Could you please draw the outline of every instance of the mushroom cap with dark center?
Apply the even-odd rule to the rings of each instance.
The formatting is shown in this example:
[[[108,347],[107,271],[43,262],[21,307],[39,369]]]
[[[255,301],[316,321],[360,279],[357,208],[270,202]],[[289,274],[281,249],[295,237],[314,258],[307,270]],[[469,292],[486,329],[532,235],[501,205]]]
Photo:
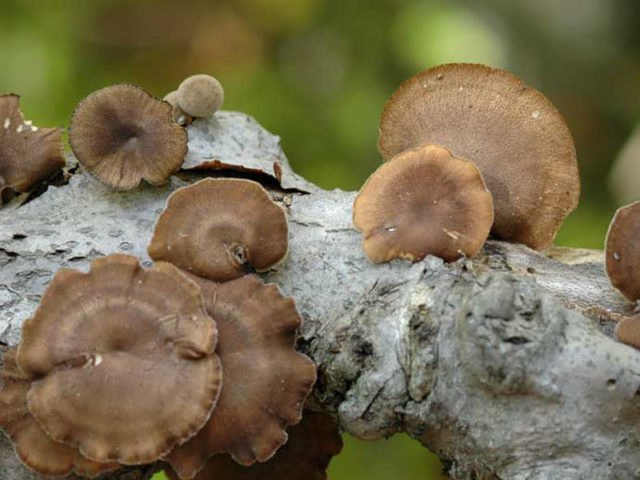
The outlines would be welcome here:
[[[65,161],[63,153],[62,128],[38,128],[25,121],[19,107],[19,95],[0,95],[0,206],[2,202],[2,191],[7,188],[23,193],[28,191],[39,182],[50,177],[65,165]]]
[[[178,105],[186,113],[195,117],[208,117],[220,109],[224,101],[224,91],[222,86],[216,78],[206,74],[196,74],[185,79],[178,87]]]
[[[429,254],[438,256],[448,261],[454,261],[464,254],[471,258],[478,253],[487,239],[493,220],[492,200],[478,169],[473,163],[453,156],[449,151],[437,146],[428,145],[415,150],[403,152],[381,166],[368,179],[354,202],[353,218],[356,228],[363,233],[365,253],[372,262],[385,262],[398,257],[417,262]]]
[[[550,245],[564,219],[578,204],[580,185],[575,149],[570,132],[562,117],[545,96],[510,73],[475,64],[447,64],[419,73],[401,85],[385,104],[380,123],[379,149],[386,160],[401,152],[427,144],[442,145],[456,156],[469,159],[478,166],[493,196],[495,217],[492,233],[497,237],[522,243],[539,250]]]
[[[247,467],[239,464],[226,455],[217,455],[210,459],[205,466],[195,478],[197,480],[327,480],[326,470],[332,457],[340,453],[343,443],[337,426],[331,418],[324,414],[306,411],[301,422],[290,429],[288,441],[269,461]],[[169,468],[167,472],[170,480],[179,480],[178,475]]]
[[[288,249],[288,226],[284,210],[272,201],[264,188],[256,182],[237,179],[205,179],[191,186],[179,189],[169,197],[167,207],[158,220],[148,252],[152,259],[166,261],[199,276],[218,281],[226,281],[243,275],[252,268],[258,271],[264,271],[282,261],[286,256]]]
[[[214,354],[217,338],[215,322],[206,314],[199,287],[172,265],[160,262],[149,269],[143,269],[136,258],[128,255],[112,255],[93,261],[89,274],[71,270],[59,270],[47,288],[33,318],[25,321],[18,353],[18,364],[22,371],[35,378],[28,395],[28,408],[52,439],[78,448],[84,457],[100,462],[116,461],[122,464],[141,464],[153,461],[196,433],[208,419],[218,397],[221,377],[219,358]]]
[[[80,102],[73,114],[69,136],[70,145],[79,162],[92,174],[104,183],[118,189],[127,190],[134,188],[144,179],[154,185],[164,184],[180,167],[187,152],[187,133],[172,120],[172,109],[170,105],[154,97],[142,88],[131,85],[118,84],[104,88],[93,93]]]
[[[640,314],[629,316],[622,319],[617,325],[615,331],[615,338],[619,341],[640,350]]]
[[[219,330],[218,354],[222,362],[225,380],[218,405],[210,420],[195,437],[173,450],[166,458],[184,480],[192,478],[213,454],[228,453],[238,462],[244,465],[267,461],[287,439],[285,428],[300,421],[304,401],[311,391],[316,377],[316,368],[308,358],[295,350],[296,333],[301,321],[293,300],[283,297],[275,285],[265,285],[253,274],[222,284],[194,278],[201,287],[208,313],[216,319]]]
[[[613,286],[632,302],[640,299],[640,201],[630,205],[620,208],[616,213],[609,227],[605,247],[606,271]]]
[[[7,351],[4,356],[4,369],[0,373],[0,379],[3,385],[0,391],[0,428],[8,434],[14,444],[15,450],[21,461],[30,468],[44,475],[59,476],[66,475],[74,472],[80,475],[92,477],[104,472],[115,470],[121,467],[116,463],[101,463],[93,462],[82,457],[77,449],[52,440],[39,425],[29,411],[27,405],[27,394],[31,386],[32,379],[20,371],[16,363],[16,349]]]

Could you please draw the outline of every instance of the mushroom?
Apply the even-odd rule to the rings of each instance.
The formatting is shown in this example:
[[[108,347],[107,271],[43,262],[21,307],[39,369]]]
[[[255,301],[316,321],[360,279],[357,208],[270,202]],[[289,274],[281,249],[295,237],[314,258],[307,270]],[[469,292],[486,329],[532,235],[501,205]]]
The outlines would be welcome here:
[[[102,463],[113,461],[126,465],[152,462],[194,434],[206,423],[217,400],[221,379],[221,369],[218,357],[214,354],[217,338],[216,324],[206,313],[199,287],[170,264],[160,263],[145,271],[135,257],[117,254],[95,260],[88,274],[72,270],[60,270],[48,286],[33,317],[24,323],[17,358],[18,367],[26,374],[35,378],[27,397],[29,410],[53,440],[77,447],[84,457]]]
[[[615,338],[619,341],[640,350],[640,314],[635,315],[624,317],[617,325],[615,331]]]
[[[116,463],[99,463],[88,460],[81,456],[77,449],[61,443],[54,442],[44,431],[29,412],[27,405],[27,393],[31,386],[32,379],[20,371],[16,363],[16,349],[11,349],[4,354],[4,369],[0,373],[0,378],[3,382],[3,386],[0,390],[0,427],[8,434],[12,441],[19,459],[28,467],[44,475],[60,476],[69,474],[73,472],[83,476],[94,477],[103,472],[115,470],[121,467]]]
[[[158,220],[148,252],[150,257],[157,261],[166,261],[199,276],[218,281],[226,281],[244,275],[252,268],[258,271],[264,271],[284,260],[288,250],[288,227],[284,210],[272,201],[264,188],[256,182],[237,179],[204,179],[191,186],[179,189],[169,197],[167,207]]]
[[[283,297],[275,285],[263,285],[257,276],[251,275],[221,284],[192,277],[200,285],[208,312],[216,321],[220,332],[217,352],[222,362],[225,380],[218,405],[210,420],[195,437],[174,449],[166,458],[182,479],[191,479],[213,454],[228,453],[239,463],[247,465],[268,460],[287,439],[285,428],[300,421],[304,401],[311,391],[316,377],[316,367],[307,357],[295,351],[296,332],[301,322],[293,300]]]
[[[441,145],[456,156],[469,159],[478,166],[493,196],[495,217],[492,233],[497,237],[523,243],[539,251],[550,245],[564,219],[578,204],[580,185],[575,149],[570,132],[561,115],[545,96],[508,72],[474,64],[447,64],[419,73],[401,85],[385,104],[380,123],[379,150],[387,161],[400,152],[427,144]]]
[[[609,227],[605,245],[606,272],[613,286],[631,301],[640,300],[640,201],[621,208],[616,213]]]
[[[187,135],[185,130],[172,121],[172,111],[168,104],[154,97],[142,88],[132,85],[118,84],[101,89],[91,94],[78,105],[72,117],[69,139],[72,150],[80,163],[102,182],[116,189],[125,190],[134,189],[143,178],[152,185],[161,185],[167,182],[168,178],[179,169],[187,152]]]
[[[193,117],[185,112],[181,109],[178,103],[178,93],[176,89],[166,95],[162,100],[168,103],[172,106],[172,114],[173,120],[177,123],[182,126],[189,124],[193,121]]]
[[[339,454],[343,445],[337,424],[328,415],[306,411],[301,422],[291,428],[288,441],[268,462],[247,467],[239,464],[226,455],[217,455],[211,458],[194,480],[326,480],[326,470],[332,457]],[[166,471],[171,480],[179,480],[178,475],[169,467]]]
[[[3,190],[8,189],[23,193],[27,192],[38,183],[52,176],[65,165],[61,128],[40,128],[33,126],[30,121],[25,121],[19,107],[19,96],[11,94],[0,95],[0,207],[3,202]]]
[[[395,258],[407,259],[415,262],[421,260],[428,254],[436,255],[448,261],[454,261],[463,254],[471,258],[478,253],[487,239],[493,220],[492,200],[478,169],[472,162],[455,157],[449,151],[437,146],[427,145],[417,149],[403,152],[381,166],[368,179],[354,202],[353,219],[356,228],[363,233],[365,253],[372,262],[385,262]]]
[[[221,108],[224,101],[224,94],[223,87],[217,79],[209,75],[203,74],[197,74],[187,78],[178,86],[178,103],[181,109],[188,114],[194,117],[208,117],[212,115]]]

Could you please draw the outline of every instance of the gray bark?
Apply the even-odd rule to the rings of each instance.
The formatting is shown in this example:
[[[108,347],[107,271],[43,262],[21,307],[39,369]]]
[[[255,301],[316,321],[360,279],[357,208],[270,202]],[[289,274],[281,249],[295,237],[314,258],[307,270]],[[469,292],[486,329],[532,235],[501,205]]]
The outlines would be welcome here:
[[[287,261],[262,277],[279,285],[285,294],[294,297],[304,319],[299,347],[317,362],[319,374],[312,405],[336,415],[345,431],[362,439],[374,439],[405,431],[450,463],[450,473],[454,479],[640,479],[640,353],[611,339],[614,324],[634,308],[612,289],[603,271],[602,252],[555,248],[540,254],[521,245],[491,240],[476,259],[447,264],[432,256],[414,265],[403,260],[377,266],[367,261],[350,217],[355,192],[321,190],[293,173],[274,138],[245,115],[224,113],[214,121],[199,120],[189,128],[191,152],[232,164],[230,156],[247,155],[259,162],[265,141],[269,146],[268,162],[281,164],[287,189],[277,187],[270,169],[257,168],[249,174],[271,186],[273,197],[287,208],[290,226],[290,251]],[[0,342],[5,346],[19,343],[21,321],[30,316],[52,275],[60,268],[88,269],[91,259],[116,252],[133,254],[150,264],[146,251],[156,219],[170,192],[198,176],[185,172],[162,188],[144,186],[132,192],[114,192],[80,171],[66,185],[52,188],[24,206],[10,205],[0,211]],[[3,479],[20,480],[40,478],[17,465],[6,439],[0,442]]]

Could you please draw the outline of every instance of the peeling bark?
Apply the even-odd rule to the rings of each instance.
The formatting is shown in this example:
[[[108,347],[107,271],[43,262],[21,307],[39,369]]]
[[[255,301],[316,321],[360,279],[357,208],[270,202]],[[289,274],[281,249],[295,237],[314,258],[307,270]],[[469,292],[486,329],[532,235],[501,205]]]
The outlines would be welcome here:
[[[265,281],[277,283],[286,295],[293,296],[304,319],[299,345],[318,364],[319,378],[312,398],[314,407],[336,415],[345,431],[362,439],[377,439],[404,430],[449,462],[454,479],[640,479],[640,353],[610,339],[616,322],[635,308],[610,286],[603,269],[603,254],[598,251],[552,248],[542,254],[520,245],[491,240],[476,259],[447,264],[432,256],[414,265],[402,260],[376,266],[368,262],[362,250],[360,234],[351,225],[351,207],[356,192],[323,191],[293,173],[275,138],[244,114],[223,114],[230,140],[221,141],[215,121],[198,120],[189,128],[191,153],[216,145],[211,156],[230,166],[239,151],[260,161],[262,147],[268,144],[267,162],[277,157],[287,189],[280,188],[268,170],[250,172],[253,179],[264,179],[274,198],[286,207],[291,229],[288,261],[262,275]],[[21,322],[30,316],[52,275],[61,267],[87,270],[91,259],[115,252],[134,254],[150,265],[146,251],[156,219],[171,191],[197,178],[193,172],[183,172],[162,188],[144,186],[132,192],[114,192],[80,171],[65,186],[53,187],[26,205],[9,204],[0,211],[0,346],[19,343]],[[0,440],[2,479],[23,480],[40,478],[18,465],[8,441]],[[123,472],[108,479],[137,479],[150,472],[150,466],[136,472]]]

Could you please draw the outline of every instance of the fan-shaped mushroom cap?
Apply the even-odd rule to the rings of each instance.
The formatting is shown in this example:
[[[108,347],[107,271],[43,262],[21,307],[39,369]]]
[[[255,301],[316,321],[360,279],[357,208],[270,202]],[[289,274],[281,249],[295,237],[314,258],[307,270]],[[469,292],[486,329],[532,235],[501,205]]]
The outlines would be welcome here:
[[[550,245],[564,219],[578,204],[580,185],[575,149],[571,135],[562,117],[545,96],[508,72],[474,64],[450,64],[436,67],[416,75],[401,85],[384,106],[380,124],[379,149],[386,160],[401,152],[425,144],[442,145],[456,156],[469,159],[477,164],[493,196],[495,217],[492,233],[498,237],[523,243],[535,249],[541,249]]]
[[[179,85],[178,92],[178,103],[181,109],[188,114],[197,117],[208,117],[220,109],[224,101],[224,91],[222,86],[218,80],[210,75],[202,74],[197,74],[187,78]]]
[[[488,236],[493,220],[492,200],[478,169],[472,162],[457,158],[441,147],[428,145],[418,149],[403,152],[384,164],[373,173],[362,188],[354,203],[353,217],[356,228],[363,233],[365,253],[372,262],[385,262],[397,257],[419,262],[429,253],[449,261],[455,260],[464,254],[471,258],[480,251]]]
[[[26,192],[39,182],[48,178],[65,165],[61,128],[37,128],[25,120],[19,108],[19,95],[0,95],[0,207],[2,203],[2,191],[7,187],[19,192]]]
[[[343,443],[337,426],[329,416],[319,413],[314,413],[306,411],[301,422],[290,429],[288,442],[267,462],[247,467],[239,464],[226,455],[217,455],[210,459],[200,473],[194,479],[196,480],[326,480],[326,470],[332,457],[340,453]],[[167,472],[170,480],[177,480],[180,478],[169,468]]]
[[[79,162],[102,182],[117,189],[128,190],[136,187],[142,179],[154,185],[164,184],[172,174],[179,169],[187,152],[187,135],[184,129],[174,122],[170,105],[154,97],[142,88],[131,85],[118,84],[104,88],[93,93],[80,102],[72,117],[69,138],[70,145]]]
[[[284,210],[272,201],[264,188],[255,182],[237,179],[205,179],[191,186],[179,189],[170,196],[167,207],[158,220],[148,252],[152,259],[166,261],[201,277],[219,281],[225,281],[244,275],[251,267],[258,271],[263,271],[281,262],[286,256],[288,249],[288,227]]]
[[[139,464],[151,462],[197,432],[208,419],[218,395],[221,377],[219,358],[214,354],[217,334],[215,323],[205,312],[199,287],[170,264],[160,263],[147,270],[141,268],[136,258],[125,255],[113,255],[93,261],[89,274],[66,269],[58,272],[45,292],[33,318],[24,323],[22,340],[18,352],[18,365],[26,374],[38,377],[28,394],[29,409],[52,439],[78,448],[84,457],[100,462],[115,461],[124,464]]]
[[[640,314],[637,315],[626,317],[617,324],[615,331],[615,336],[617,340],[640,350]]]
[[[60,476],[74,472],[80,475],[92,477],[104,472],[119,469],[118,463],[99,463],[88,460],[81,456],[77,449],[54,441],[41,428],[30,413],[27,406],[27,393],[31,386],[31,379],[18,369],[15,358],[16,349],[7,352],[4,356],[4,369],[0,374],[0,378],[3,382],[3,386],[0,390],[0,426],[12,439],[17,454],[21,461],[30,468],[44,475]]]
[[[630,300],[635,301],[640,299],[640,201],[621,208],[616,213],[609,227],[605,246],[606,270],[612,285]]]
[[[275,285],[263,285],[257,276],[249,275],[221,285],[201,278],[196,280],[201,287],[208,311],[216,320],[221,334],[217,352],[223,365],[225,381],[218,405],[210,420],[195,437],[173,450],[166,458],[184,480],[192,478],[213,454],[229,453],[236,461],[245,465],[268,460],[287,439],[285,428],[300,421],[303,404],[315,381],[316,373],[314,364],[305,356],[295,351],[296,332],[301,321],[293,300],[283,297]]]

